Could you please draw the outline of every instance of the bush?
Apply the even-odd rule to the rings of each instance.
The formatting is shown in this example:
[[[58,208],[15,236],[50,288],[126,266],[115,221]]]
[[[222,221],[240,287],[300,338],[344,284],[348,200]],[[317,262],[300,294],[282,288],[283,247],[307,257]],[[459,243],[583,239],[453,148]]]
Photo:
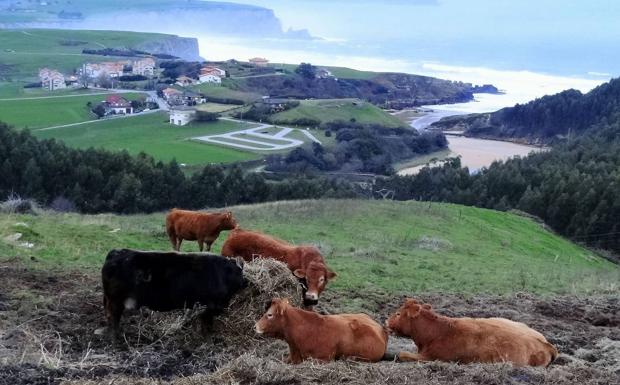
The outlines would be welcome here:
[[[15,194],[11,194],[4,202],[0,203],[0,212],[7,214],[36,214],[35,210],[38,210],[38,205],[33,200],[21,198],[20,196]]]
[[[201,122],[213,122],[218,120],[220,116],[220,114],[206,111],[197,111],[196,114],[196,121]]]
[[[149,79],[145,76],[141,75],[122,75],[124,76],[120,76],[119,79],[121,81],[129,81],[127,82],[136,81],[142,81],[147,80]]]
[[[62,196],[58,196],[60,197],[55,198],[50,205],[50,208],[55,211],[60,212],[75,212],[76,208],[74,203],[68,199]]]

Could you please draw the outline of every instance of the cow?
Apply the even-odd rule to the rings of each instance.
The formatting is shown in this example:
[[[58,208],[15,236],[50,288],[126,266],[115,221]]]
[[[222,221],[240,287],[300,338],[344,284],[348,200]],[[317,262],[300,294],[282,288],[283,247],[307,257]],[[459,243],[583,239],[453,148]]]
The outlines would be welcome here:
[[[524,324],[501,318],[451,318],[439,315],[433,311],[431,305],[419,303],[413,299],[407,299],[398,311],[390,316],[386,323],[389,332],[402,336],[412,338],[418,349],[418,353],[400,352],[397,359],[401,361],[445,361],[461,363],[481,363],[510,362],[516,366],[548,366],[558,355],[556,348],[547,341],[543,335]]]
[[[288,363],[296,364],[311,358],[323,361],[329,361],[342,358],[346,358],[369,362],[376,362],[381,360],[386,352],[388,336],[384,328],[365,314],[323,315],[291,306],[287,299],[273,299],[267,306],[266,312],[261,319],[256,322],[255,327],[256,333],[284,340],[289,345],[289,356],[284,360]]]
[[[237,228],[230,232],[222,247],[221,254],[227,257],[241,257],[247,262],[259,257],[275,259],[286,264],[296,277],[302,281],[303,287],[303,298],[305,306],[312,306],[318,303],[319,297],[329,281],[335,278],[336,274],[326,266],[324,258],[316,247],[310,246],[295,246],[282,240],[260,233]]]
[[[180,251],[182,240],[197,240],[201,253],[204,249],[205,241],[209,252],[212,245],[218,237],[221,231],[226,230],[231,230],[237,227],[237,223],[231,212],[215,213],[211,213],[172,209],[168,214],[166,218],[166,230],[172,244],[174,250]]]
[[[205,306],[206,310],[201,316],[204,327],[209,328],[212,324],[214,316],[219,315],[236,293],[248,285],[243,276],[243,261],[226,258],[217,255],[202,253],[153,252],[124,249],[109,251],[102,269],[103,300],[105,316],[109,330],[113,331],[116,337],[120,336],[120,322],[123,311],[131,309],[138,309],[143,306],[155,311],[169,311],[177,309],[191,308],[198,303]]]

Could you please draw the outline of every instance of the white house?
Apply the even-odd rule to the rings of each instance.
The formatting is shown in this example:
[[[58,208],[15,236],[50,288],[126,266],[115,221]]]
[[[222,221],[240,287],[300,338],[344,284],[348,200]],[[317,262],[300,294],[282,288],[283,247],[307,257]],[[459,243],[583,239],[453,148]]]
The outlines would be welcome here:
[[[205,74],[200,74],[199,79],[199,83],[208,83],[221,84],[222,82],[221,77],[212,73],[207,73]]]
[[[54,90],[67,88],[65,78],[63,74],[56,70],[52,70],[47,68],[39,69],[39,76],[41,83],[42,88],[52,91]]]
[[[123,97],[119,95],[111,95],[106,98],[105,105],[106,110],[107,114],[133,114],[133,108],[131,104],[128,100]]]
[[[143,58],[132,62],[132,72],[134,75],[151,76],[155,75],[155,60],[151,58]]]
[[[193,109],[185,107],[177,107],[170,110],[170,124],[179,126],[183,126],[188,124],[194,120],[197,112]]]
[[[201,73],[211,73],[218,76],[222,77],[226,77],[226,71],[220,68],[213,66],[206,66],[201,68]]]

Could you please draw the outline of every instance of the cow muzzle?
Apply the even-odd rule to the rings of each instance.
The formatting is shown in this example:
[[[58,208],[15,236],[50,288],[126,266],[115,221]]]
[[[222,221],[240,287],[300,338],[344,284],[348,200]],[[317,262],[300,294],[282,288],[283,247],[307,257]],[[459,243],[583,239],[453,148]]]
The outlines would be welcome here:
[[[306,292],[305,297],[306,300],[313,301],[318,301],[319,298],[318,293],[314,292]]]
[[[255,325],[255,332],[258,334],[263,334],[264,332],[261,328],[257,322]]]

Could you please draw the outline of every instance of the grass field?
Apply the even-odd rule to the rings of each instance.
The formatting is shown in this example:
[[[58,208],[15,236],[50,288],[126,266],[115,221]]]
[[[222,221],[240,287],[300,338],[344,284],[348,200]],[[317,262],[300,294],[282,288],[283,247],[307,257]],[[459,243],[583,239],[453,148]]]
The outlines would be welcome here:
[[[617,266],[574,244],[545,230],[530,219],[507,213],[448,204],[417,202],[358,201],[352,200],[326,200],[318,201],[284,202],[231,208],[242,227],[264,231],[295,243],[314,243],[322,249],[330,266],[338,273],[338,278],[329,286],[336,291],[356,291],[372,294],[408,292],[509,293],[524,291],[536,293],[612,292],[618,289],[620,270]],[[89,269],[98,269],[110,248],[170,249],[168,240],[164,233],[164,213],[148,215],[123,216],[109,215],[46,214],[37,216],[21,215],[0,215],[0,256],[34,257],[46,266],[80,266]],[[8,244],[5,237],[16,232],[23,233],[22,240],[35,244],[31,250]],[[197,251],[196,242],[185,242],[184,251]],[[213,248],[218,253],[227,234],[223,234]]]
[[[234,85],[230,83],[235,80],[225,79],[222,85],[217,85],[205,83],[193,86],[191,88],[196,91],[205,94],[207,97],[235,99],[244,101],[244,103],[251,103],[260,99],[261,95],[253,93],[235,90],[228,87],[234,87]]]
[[[344,79],[350,79],[369,80],[376,77],[381,73],[377,72],[356,70],[351,68],[341,67],[326,66],[316,65],[318,67],[327,69],[331,72],[334,77]],[[298,66],[298,64],[279,64],[275,63],[271,65],[277,68],[282,68],[289,72],[293,73]]]
[[[187,139],[195,136],[217,134],[236,130],[247,127],[234,122],[220,121],[213,123],[194,123],[182,127],[170,125],[166,113],[158,112],[152,114],[94,122],[81,125],[33,132],[38,138],[56,138],[73,147],[82,148],[96,147],[112,150],[126,150],[133,154],[144,152],[159,160],[168,161],[174,158],[180,163],[184,163],[188,165],[202,165],[210,163],[223,163],[254,159],[258,158],[257,155],[228,148],[195,142]]]
[[[300,106],[274,115],[272,117],[272,121],[286,123],[295,119],[306,118],[318,120],[323,123],[335,121],[344,121],[348,122],[354,119],[356,123],[369,124],[378,124],[390,127],[400,127],[405,124],[399,119],[389,114],[377,107],[369,103],[355,99],[321,99],[317,100],[302,100]]]
[[[87,102],[91,102],[94,106],[105,99],[106,95],[86,95],[84,96],[44,97],[38,99],[6,100],[4,101],[0,100],[0,120],[5,122],[19,129],[24,128],[36,129],[60,125],[82,122],[97,119],[87,106]],[[144,98],[146,95],[139,93],[124,93],[122,96],[129,100]]]

